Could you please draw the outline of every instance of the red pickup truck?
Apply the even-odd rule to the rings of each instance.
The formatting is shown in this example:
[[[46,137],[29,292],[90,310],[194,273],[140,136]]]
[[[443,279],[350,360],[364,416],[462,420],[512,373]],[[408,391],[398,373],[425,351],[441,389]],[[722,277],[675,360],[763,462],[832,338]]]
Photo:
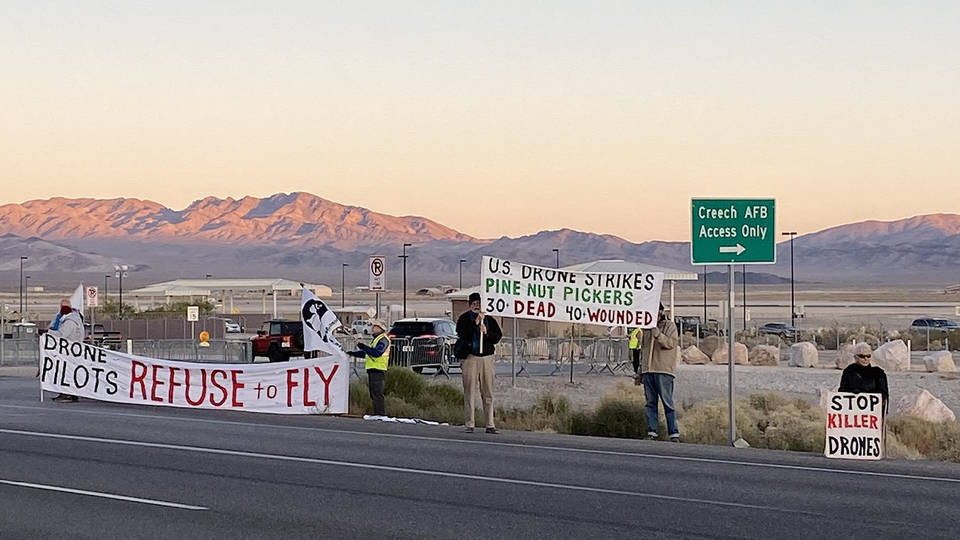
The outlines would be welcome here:
[[[293,356],[302,356],[304,352],[303,329],[301,321],[281,320],[272,320],[264,322],[256,337],[251,338],[253,357],[267,357],[270,362],[287,361]]]

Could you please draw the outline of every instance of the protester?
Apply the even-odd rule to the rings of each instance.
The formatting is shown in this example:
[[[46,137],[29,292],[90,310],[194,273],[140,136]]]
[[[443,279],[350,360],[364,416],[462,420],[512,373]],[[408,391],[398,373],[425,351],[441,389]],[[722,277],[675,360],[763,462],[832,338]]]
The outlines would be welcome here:
[[[53,336],[59,337],[71,341],[80,342],[84,341],[85,333],[82,316],[77,310],[72,308],[70,300],[66,298],[61,299],[60,310],[53,319],[48,329],[48,333]],[[53,400],[57,402],[77,402],[79,397],[61,393]]]
[[[889,394],[887,380],[884,370],[880,367],[871,365],[872,351],[869,344],[862,342],[856,345],[854,352],[855,361],[843,370],[839,387],[839,392],[862,393],[878,393],[882,395],[883,403],[883,413],[886,414],[888,409]]]
[[[643,330],[639,327],[632,330],[629,334],[629,339],[628,346],[632,357],[633,371],[635,376],[639,373],[640,365],[640,341],[643,335]]]
[[[370,332],[373,338],[369,347],[361,342],[357,344],[358,351],[349,351],[349,355],[360,358],[365,358],[365,367],[368,377],[369,394],[373,403],[373,414],[379,416],[386,416],[384,390],[386,372],[388,368],[391,342],[389,338],[385,333],[387,326],[382,320],[376,319],[371,321]]]
[[[659,401],[662,401],[667,424],[668,438],[673,442],[679,442],[680,436],[677,424],[673,398],[673,393],[677,360],[676,348],[678,343],[678,335],[676,325],[665,314],[664,306],[660,303],[657,326],[642,335],[641,346],[644,351],[639,377],[644,387],[646,398],[646,407],[648,430],[648,439],[654,440],[658,439]]]
[[[470,309],[458,318],[456,329],[458,338],[455,350],[456,357],[461,360],[461,365],[464,391],[465,423],[467,433],[473,433],[475,422],[475,402],[478,384],[482,400],[485,422],[486,432],[493,434],[499,433],[494,424],[493,391],[494,379],[494,359],[493,355],[495,346],[502,338],[502,332],[495,318],[485,316],[481,309],[481,299],[479,293],[472,293],[469,297]]]

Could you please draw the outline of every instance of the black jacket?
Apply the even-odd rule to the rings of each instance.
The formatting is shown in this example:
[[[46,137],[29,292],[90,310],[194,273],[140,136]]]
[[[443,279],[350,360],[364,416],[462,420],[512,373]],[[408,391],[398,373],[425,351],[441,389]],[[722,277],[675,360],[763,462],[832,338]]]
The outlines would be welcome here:
[[[484,322],[486,329],[483,339],[482,354],[479,347],[481,334],[476,323],[477,314],[471,310],[464,313],[459,317],[456,326],[456,331],[458,338],[455,349],[455,356],[459,359],[465,359],[468,355],[479,356],[488,356],[494,354],[495,346],[502,338],[502,332],[496,320],[490,316],[484,316]]]
[[[881,368],[873,365],[863,366],[857,363],[853,363],[846,367],[842,373],[839,389],[840,392],[863,393],[878,393],[882,395],[884,406],[885,414],[888,408],[889,394],[887,380],[884,370]]]

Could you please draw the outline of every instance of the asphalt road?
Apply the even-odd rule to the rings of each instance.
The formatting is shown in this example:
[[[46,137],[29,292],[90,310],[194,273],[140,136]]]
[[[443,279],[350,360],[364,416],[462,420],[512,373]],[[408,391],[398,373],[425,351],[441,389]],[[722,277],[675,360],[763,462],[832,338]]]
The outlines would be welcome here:
[[[292,417],[126,406],[86,401],[74,404],[39,403],[34,379],[0,377],[0,538],[455,538],[903,538],[957,538],[960,467],[946,464],[897,462],[867,463],[837,462],[805,454],[639,441],[612,440],[525,433],[463,434],[458,428],[384,424],[344,418]]]

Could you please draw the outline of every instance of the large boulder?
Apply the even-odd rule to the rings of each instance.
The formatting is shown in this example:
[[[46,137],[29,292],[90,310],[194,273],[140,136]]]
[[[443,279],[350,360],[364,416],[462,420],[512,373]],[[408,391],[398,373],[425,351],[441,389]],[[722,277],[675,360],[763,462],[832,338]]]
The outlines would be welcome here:
[[[951,353],[948,351],[937,351],[925,356],[923,360],[927,371],[930,372],[953,372],[957,371],[956,366]]]
[[[779,356],[780,352],[778,347],[766,345],[757,345],[749,352],[749,361],[750,365],[759,366],[775,366],[779,365]]]
[[[808,342],[802,342],[791,345],[790,352],[789,366],[794,367],[817,367],[819,363],[819,353],[816,346],[812,343]]]
[[[888,372],[901,371],[909,371],[910,365],[909,351],[904,341],[899,339],[885,343],[876,349],[873,354],[873,363]]]
[[[949,409],[943,402],[934,396],[928,390],[919,390],[903,396],[899,402],[897,408],[897,412],[901,414],[913,416],[932,422],[937,422],[952,421],[956,419],[954,412]]]
[[[682,355],[682,361],[686,364],[693,364],[697,365],[708,364],[710,363],[710,358],[695,346],[692,345],[683,350]]]
[[[699,348],[702,352],[708,356],[712,357],[714,352],[720,347],[723,342],[720,337],[716,336],[708,336],[700,340]]]
[[[734,343],[734,360],[736,364],[746,365],[749,357],[747,346],[741,343]],[[724,345],[715,350],[712,356],[712,362],[715,364],[728,364],[728,345]]]
[[[855,346],[851,344],[844,344],[838,352],[835,362],[837,369],[844,369],[851,364],[855,362]]]

